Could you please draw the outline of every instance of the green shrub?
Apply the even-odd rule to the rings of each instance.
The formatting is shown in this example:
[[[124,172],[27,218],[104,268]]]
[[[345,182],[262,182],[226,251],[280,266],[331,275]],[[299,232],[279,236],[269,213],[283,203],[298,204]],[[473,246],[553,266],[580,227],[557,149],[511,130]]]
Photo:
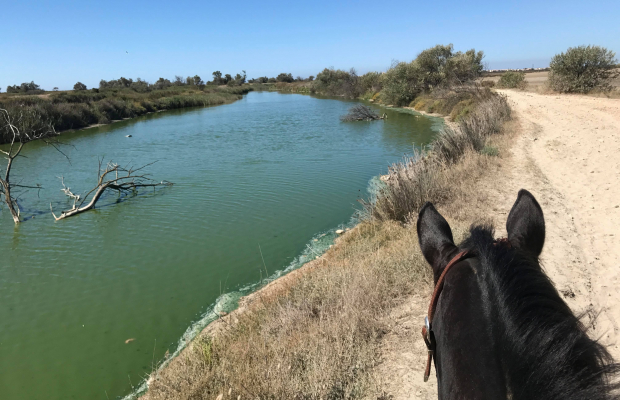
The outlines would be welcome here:
[[[385,103],[398,106],[402,106],[411,102],[422,92],[422,88],[419,84],[420,68],[415,62],[408,63],[404,62],[400,62],[388,70],[383,77],[383,84],[382,97]]]
[[[497,84],[497,87],[502,88],[518,88],[522,89],[526,87],[525,74],[524,72],[516,71],[509,71],[502,74]]]
[[[482,64],[483,52],[472,49],[466,52],[453,52],[453,45],[439,45],[423,51],[411,63],[401,62],[394,65],[382,76],[383,93],[385,101],[390,104],[401,106],[408,104],[422,93],[426,93],[441,88],[447,88],[472,81],[479,76],[483,68]]]
[[[452,121],[457,122],[462,119],[466,117],[473,110],[475,103],[473,99],[467,99],[459,102],[454,106],[450,112],[449,116]]]
[[[291,73],[281,73],[277,76],[276,81],[279,82],[283,82],[290,83],[294,81],[294,79]]]
[[[569,48],[566,52],[555,55],[550,62],[549,84],[552,89],[561,92],[587,93],[595,89],[606,91],[612,88],[610,84],[612,79],[618,76],[616,65],[615,53],[603,47],[597,46],[578,46],[580,47]]]
[[[480,153],[486,155],[490,156],[495,157],[499,155],[499,150],[497,147],[486,145],[480,151]]]
[[[350,71],[338,70],[331,68],[326,68],[318,74],[312,84],[312,86],[315,91],[323,94],[343,96],[349,98],[356,98],[360,96],[366,91],[360,83],[360,79],[357,75],[355,69],[351,69]],[[372,78],[367,80],[371,82]]]
[[[369,92],[373,93],[379,92],[382,88],[382,74],[377,72],[369,72],[359,77],[359,84],[363,92]]]
[[[242,95],[248,93],[252,88],[238,86],[230,88],[211,87],[210,89],[198,90],[197,86],[186,85],[170,87],[165,90],[155,90],[147,92],[138,92],[131,88],[106,88],[98,92],[82,90],[66,93],[52,93],[47,99],[33,96],[20,96],[3,100],[0,107],[9,108],[18,113],[41,115],[42,120],[50,121],[57,131],[83,128],[93,124],[105,124],[115,120],[133,117],[160,110],[187,107],[218,105],[240,99]],[[4,131],[0,131],[0,143],[6,143],[10,138]],[[140,84],[145,81],[137,80]]]

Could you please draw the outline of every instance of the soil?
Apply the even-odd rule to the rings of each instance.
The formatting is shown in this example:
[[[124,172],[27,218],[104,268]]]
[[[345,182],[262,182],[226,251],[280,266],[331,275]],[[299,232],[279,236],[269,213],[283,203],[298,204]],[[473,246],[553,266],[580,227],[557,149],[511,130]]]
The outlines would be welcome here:
[[[486,195],[482,206],[495,224],[498,238],[505,235],[505,220],[520,188],[531,191],[542,206],[546,222],[546,241],[541,258],[541,264],[566,302],[577,315],[584,315],[584,323],[592,325],[590,335],[602,342],[616,359],[620,359],[620,181],[620,100],[571,95],[543,95],[519,91],[508,90],[501,92],[507,96],[515,113],[516,121],[512,126],[512,143],[497,170],[489,172],[477,185]],[[429,296],[415,296],[388,315],[391,329],[384,339],[383,361],[377,370],[380,384],[393,399],[437,399],[437,384],[433,371],[428,382],[424,383],[422,377],[426,359],[426,350],[420,334]]]

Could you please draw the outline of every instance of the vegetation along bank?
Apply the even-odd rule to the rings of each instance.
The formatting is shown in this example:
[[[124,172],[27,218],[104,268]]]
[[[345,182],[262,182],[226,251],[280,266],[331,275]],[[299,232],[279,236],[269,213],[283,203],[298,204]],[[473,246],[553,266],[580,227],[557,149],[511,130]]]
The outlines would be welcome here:
[[[48,123],[58,132],[83,128],[97,124],[107,124],[117,120],[131,118],[149,113],[179,108],[213,106],[234,102],[253,89],[248,86],[241,86],[246,77],[240,75],[239,79],[217,81],[216,71],[213,78],[217,84],[206,84],[197,76],[183,80],[179,78],[172,82],[162,78],[152,85],[139,79],[135,81],[123,78],[111,81],[101,81],[98,89],[87,90],[85,85],[78,82],[74,91],[45,92],[40,90],[36,84],[32,83],[7,88],[8,92],[0,95],[0,109],[6,109],[10,115],[28,114]],[[9,143],[12,137],[11,132],[3,126],[0,130],[0,143]]]
[[[389,104],[413,107],[423,111],[441,113],[453,122],[442,131],[426,151],[417,153],[390,167],[376,196],[364,202],[358,226],[343,235],[325,255],[246,298],[239,309],[206,328],[178,357],[170,361],[166,367],[151,374],[145,399],[218,398],[366,398],[389,399],[400,389],[408,398],[414,392],[418,398],[437,398],[434,382],[422,383],[425,349],[417,334],[432,286],[430,270],[418,249],[415,221],[420,205],[431,200],[448,219],[458,242],[472,221],[487,218],[494,204],[486,185],[499,186],[504,164],[512,158],[509,151],[515,143],[520,126],[515,122],[506,97],[489,89],[488,84],[480,84],[481,52],[453,53],[451,46],[438,46],[423,52],[411,63],[396,63],[386,74],[357,76],[353,71],[326,70],[317,76],[318,84],[307,82],[279,83],[272,85],[280,90],[369,98]],[[584,74],[571,70],[555,75],[565,80],[570,91],[593,86],[574,79]],[[608,54],[583,48],[569,49],[570,57]],[[509,76],[504,80],[506,86],[520,87],[522,79]],[[399,377],[403,372],[399,368],[407,368],[406,385]],[[593,85],[601,91],[605,85]]]
[[[413,155],[390,167],[383,186],[374,197],[364,202],[359,214],[361,222],[352,230],[343,234],[325,255],[244,299],[240,308],[206,328],[179,356],[151,374],[144,399],[222,398],[383,398],[382,385],[375,372],[382,359],[382,339],[389,330],[388,314],[411,295],[427,294],[431,284],[430,271],[417,248],[417,238],[411,224],[422,202],[430,200],[453,211],[452,215],[462,215],[467,210],[454,202],[472,188],[453,182],[470,181],[485,170],[489,163],[497,163],[501,156],[504,124],[511,119],[511,111],[505,98],[473,83],[476,73],[472,71],[470,79],[455,85],[450,78],[435,80],[434,87],[410,97],[410,91],[397,92],[402,98],[397,104],[408,105],[420,95],[442,104],[437,110],[449,115],[465,97],[471,101],[469,111],[461,113],[455,128],[445,128],[426,152]],[[403,79],[400,87],[413,87],[417,84]],[[437,76],[449,76],[441,64]],[[408,78],[418,79],[415,73]]]

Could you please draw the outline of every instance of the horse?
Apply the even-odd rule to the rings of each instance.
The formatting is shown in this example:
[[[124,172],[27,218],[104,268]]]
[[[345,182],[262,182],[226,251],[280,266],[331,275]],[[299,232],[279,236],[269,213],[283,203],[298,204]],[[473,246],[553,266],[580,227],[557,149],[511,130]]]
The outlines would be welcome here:
[[[560,296],[538,261],[545,241],[545,223],[542,209],[532,194],[521,189],[506,221],[507,238],[495,240],[493,227],[486,225],[471,225],[468,238],[456,246],[449,223],[428,201],[420,210],[417,222],[418,241],[423,255],[433,270],[435,289],[423,333],[428,349],[427,379],[433,357],[440,399],[502,399],[523,400],[542,399],[549,400],[606,399],[617,398],[620,387],[617,377],[620,367],[598,341],[590,338],[585,327]]]

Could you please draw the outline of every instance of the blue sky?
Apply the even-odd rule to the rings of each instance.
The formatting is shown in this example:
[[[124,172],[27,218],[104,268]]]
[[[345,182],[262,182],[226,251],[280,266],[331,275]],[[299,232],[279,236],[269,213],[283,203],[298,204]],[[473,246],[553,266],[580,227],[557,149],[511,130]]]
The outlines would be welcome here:
[[[326,67],[355,68],[360,72],[387,70],[392,60],[410,61],[422,50],[437,44],[453,43],[457,50],[475,49],[484,51],[489,68],[545,67],[553,55],[569,47],[584,44],[602,45],[620,54],[620,1],[529,1],[360,1],[354,2],[317,0],[310,2],[251,1],[221,2],[179,0],[175,1],[23,1],[2,0],[0,27],[0,86],[4,92],[6,86],[32,80],[49,90],[56,86],[66,90],[79,80],[89,87],[97,86],[100,79],[141,78],[152,82],[161,76],[171,79],[176,75],[199,75],[207,81],[215,70],[233,74],[246,69],[249,78],[286,72],[302,76],[315,75]]]

